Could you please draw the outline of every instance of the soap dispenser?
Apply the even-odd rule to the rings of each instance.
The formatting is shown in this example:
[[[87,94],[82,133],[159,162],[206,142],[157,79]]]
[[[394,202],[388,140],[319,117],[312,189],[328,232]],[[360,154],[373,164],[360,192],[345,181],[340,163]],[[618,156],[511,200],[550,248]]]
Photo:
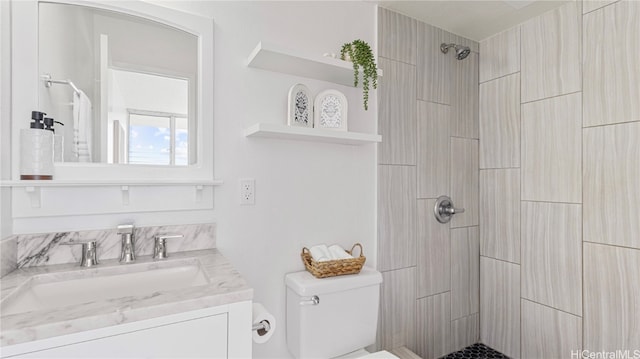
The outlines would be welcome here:
[[[42,122],[46,113],[36,111],[32,111],[30,128],[21,130],[20,137],[20,180],[52,180],[54,167],[53,164],[53,146],[54,136],[52,131],[46,131]]]
[[[44,120],[45,130],[53,132],[54,136],[54,142],[53,140],[54,145],[53,156],[54,156],[53,161],[56,162],[64,162],[64,137],[61,135],[56,135],[55,133],[54,124],[59,124],[63,126],[65,125],[62,122],[56,121],[52,118],[45,117]]]

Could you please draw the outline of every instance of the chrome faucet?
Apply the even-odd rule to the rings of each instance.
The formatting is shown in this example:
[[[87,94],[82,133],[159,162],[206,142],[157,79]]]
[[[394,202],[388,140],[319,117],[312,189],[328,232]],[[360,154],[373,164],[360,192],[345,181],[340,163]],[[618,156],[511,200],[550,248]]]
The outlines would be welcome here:
[[[97,244],[96,240],[90,240],[86,241],[73,241],[61,243],[61,244],[66,245],[82,245],[82,255],[81,259],[80,266],[85,267],[91,267],[99,264],[97,258],[97,254],[96,250],[97,248]]]
[[[155,235],[155,241],[153,259],[158,260],[166,259],[168,257],[166,243],[166,239],[172,239],[183,238],[183,235],[170,235],[165,234],[161,235]]]
[[[121,251],[120,262],[129,263],[135,262],[136,258],[135,251],[134,228],[134,224],[118,225],[117,227],[118,231],[117,234],[122,236],[122,244]]]

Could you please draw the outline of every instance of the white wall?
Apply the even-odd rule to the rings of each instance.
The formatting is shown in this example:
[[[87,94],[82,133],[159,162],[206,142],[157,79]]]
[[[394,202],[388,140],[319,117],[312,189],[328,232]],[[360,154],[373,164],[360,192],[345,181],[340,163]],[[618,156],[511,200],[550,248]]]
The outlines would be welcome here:
[[[260,40],[315,53],[338,52],[342,43],[359,38],[375,45],[375,5],[356,2],[270,2],[260,3],[202,2],[187,3],[179,2],[170,5],[213,17],[215,21],[215,160],[216,174],[224,178],[226,185],[217,191],[216,210],[218,214],[218,245],[255,289],[255,299],[268,307],[280,322],[279,330],[268,344],[254,346],[254,357],[288,358],[285,339],[285,296],[284,273],[303,269],[299,254],[302,247],[321,242],[339,242],[346,246],[358,241],[363,243],[370,265],[375,260],[375,195],[375,146],[354,147],[289,141],[250,139],[242,137],[242,129],[257,122],[285,123],[286,119],[286,93],[293,83],[304,82],[315,93],[327,88],[337,88],[345,93],[349,100],[349,129],[370,132],[376,132],[376,105],[372,106],[368,112],[362,111],[360,90],[245,67],[246,58]],[[256,206],[239,206],[237,178],[256,178]],[[375,95],[369,103],[376,104]]]
[[[0,152],[1,156],[0,165],[0,180],[11,178],[11,158],[10,154],[11,148],[10,134],[11,124],[10,107],[11,99],[9,95],[11,86],[10,75],[10,53],[9,49],[10,37],[10,5],[8,2],[0,1]],[[13,230],[11,216],[11,195],[10,188],[0,188],[0,239],[10,235]]]
[[[371,108],[367,113],[362,109],[361,90],[245,67],[246,58],[260,40],[314,53],[338,52],[342,43],[359,38],[375,45],[375,5],[358,2],[238,2],[179,2],[170,5],[196,13],[212,16],[215,21],[215,129],[214,138],[216,175],[225,179],[225,185],[216,191],[216,211],[218,219],[218,244],[255,290],[255,301],[262,302],[280,321],[279,330],[268,344],[254,346],[254,357],[284,358],[289,356],[285,339],[285,273],[304,269],[299,255],[302,247],[321,242],[338,242],[346,246],[362,241],[371,266],[375,260],[376,177],[375,145],[356,147],[302,142],[243,138],[243,129],[257,122],[286,123],[286,95],[290,86],[298,82],[306,83],[314,94],[327,88],[336,88],[344,92],[349,100],[349,128],[357,131],[376,132],[376,95],[370,99]],[[256,178],[256,206],[238,206],[238,178]]]
[[[255,299],[269,308],[280,322],[279,330],[268,344],[254,346],[255,358],[284,358],[289,356],[285,340],[285,273],[304,269],[299,255],[302,247],[321,242],[340,243],[346,247],[358,241],[363,244],[369,265],[376,266],[376,153],[374,145],[356,146],[244,138],[243,129],[257,122],[286,123],[286,99],[288,90],[294,83],[306,83],[314,94],[328,88],[336,88],[345,93],[349,101],[349,130],[372,133],[376,132],[377,110],[375,93],[371,94],[369,112],[362,109],[362,90],[245,67],[245,62],[249,54],[260,40],[311,53],[339,52],[342,43],[360,38],[373,45],[375,41],[376,8],[374,4],[359,2],[188,2],[162,2],[162,4],[205,16],[213,17],[215,21],[215,71],[214,120],[215,174],[226,182],[215,190],[215,210],[128,213],[16,219],[14,232],[42,232],[73,229],[108,228],[126,220],[134,220],[137,225],[175,224],[214,221],[218,224],[218,244],[255,290]],[[238,178],[256,178],[256,206],[239,206]],[[87,199],[83,196],[64,191],[64,199],[70,206]],[[10,156],[3,151],[3,162]]]

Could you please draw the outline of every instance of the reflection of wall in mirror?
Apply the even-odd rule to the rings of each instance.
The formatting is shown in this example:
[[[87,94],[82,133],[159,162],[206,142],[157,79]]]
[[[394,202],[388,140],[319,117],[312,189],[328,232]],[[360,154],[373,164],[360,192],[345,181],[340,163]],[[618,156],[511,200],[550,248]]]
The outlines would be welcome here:
[[[83,7],[73,6],[54,6],[53,4],[41,3],[39,9],[40,26],[39,31],[39,70],[40,74],[50,73],[54,79],[64,80],[71,79],[77,87],[83,90],[92,101],[95,97],[93,85],[94,67],[86,65],[93,63],[93,43],[89,40],[91,24],[91,16]],[[73,91],[69,86],[61,85],[55,85],[50,88],[39,86],[39,109],[59,121],[64,123],[64,127],[56,126],[56,134],[64,134],[64,162],[75,162],[73,136],[74,132],[73,119]],[[46,19],[57,19],[52,22]]]
[[[108,161],[110,163],[126,163],[125,152],[124,153],[125,143],[125,130],[121,122],[116,119],[113,123],[113,129],[112,136],[110,140],[112,150],[108,152],[109,156]]]
[[[77,6],[46,3],[40,3],[39,8],[40,33],[39,42],[40,49],[39,73],[50,73],[55,79],[70,79],[90,97],[93,107],[94,129],[92,145],[93,160],[103,162],[113,158],[107,149],[113,145],[113,122],[102,116],[107,112],[101,110],[101,81],[100,54],[100,35],[108,37],[108,68],[150,73],[187,79],[189,81],[188,108],[190,130],[196,128],[197,48],[197,37],[182,31],[157,23],[125,15]],[[73,157],[73,126],[72,107],[73,91],[66,86],[58,85],[50,88],[40,87],[40,108],[65,124],[65,161],[76,161]],[[195,162],[196,141],[190,141],[190,153],[191,163]],[[141,109],[155,111],[154,107]]]
[[[121,18],[112,16],[96,15],[94,19],[95,25],[94,33],[108,34],[109,52],[109,70],[121,70],[134,72],[154,74],[171,78],[183,78],[189,82],[188,94],[177,95],[177,101],[170,100],[173,95],[166,93],[149,93],[147,98],[157,98],[155,104],[148,101],[139,101],[139,95],[134,99],[123,101],[108,101],[109,115],[126,112],[122,108],[118,109],[116,103],[127,103],[137,110],[161,112],[184,113],[189,113],[189,129],[196,130],[196,98],[195,94],[197,86],[197,38],[190,34],[156,23],[145,21],[132,21],[130,17]],[[167,108],[167,104],[175,102],[181,102],[184,95],[188,102],[188,109],[177,106],[171,105]],[[196,147],[194,141],[190,141],[190,159],[195,160]],[[144,91],[155,86],[140,85],[139,90]],[[109,152],[106,145],[107,141],[103,141],[102,153]],[[112,89],[114,84],[109,84],[107,88]],[[103,132],[102,136],[106,138],[107,134]],[[118,78],[123,81],[122,75]],[[157,85],[156,89],[163,88]],[[143,106],[137,105],[144,102]],[[179,112],[175,107],[180,107]],[[119,119],[118,115],[113,119]]]

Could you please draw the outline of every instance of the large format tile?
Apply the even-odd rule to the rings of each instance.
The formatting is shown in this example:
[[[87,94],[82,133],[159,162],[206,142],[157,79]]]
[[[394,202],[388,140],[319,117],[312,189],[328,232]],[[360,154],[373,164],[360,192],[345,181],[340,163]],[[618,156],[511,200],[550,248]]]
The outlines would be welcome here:
[[[378,37],[379,41],[378,52],[379,56],[415,65],[416,63],[416,41],[417,21],[407,16],[379,7],[378,10]]]
[[[522,46],[521,61],[522,101],[526,102],[581,91],[581,76],[580,67],[582,14],[580,10],[580,2],[573,1],[565,5],[528,21],[521,26]]]
[[[417,255],[418,259],[417,264],[417,283],[418,297],[423,297],[451,290],[451,251],[449,226],[438,222],[433,215],[434,199],[417,200],[417,211],[419,220],[417,227],[417,246],[418,250]]]
[[[591,351],[638,350],[640,346],[640,326],[638,322],[640,313],[640,250],[596,244],[584,243],[584,348]]]
[[[455,138],[451,137],[451,142],[451,193],[450,197],[457,208],[464,208],[465,212],[454,215],[451,221],[451,227],[462,227],[478,225],[478,187],[479,183],[478,156],[478,140]]]
[[[640,57],[636,50],[640,44],[640,2],[634,1],[622,1],[585,15],[584,20],[584,53],[583,57],[584,75],[584,126],[589,126],[634,121],[640,120],[640,85]]]
[[[416,197],[415,193],[416,183],[415,166],[393,166],[379,165],[378,173],[378,269],[383,271],[416,265]]]
[[[516,263],[520,263],[520,169],[500,169],[496,170],[480,170],[480,223],[481,255]]]
[[[379,348],[384,349],[391,349],[403,346],[407,346],[410,350],[415,348],[415,329],[416,307],[416,284],[415,267],[411,267],[382,273],[383,281],[381,288],[380,309],[377,334],[377,343]]]
[[[450,105],[451,103],[451,92],[453,76],[452,71],[453,61],[457,61],[451,53],[443,54],[440,50],[441,43],[447,43],[451,42],[452,35],[446,31],[424,23],[419,21],[418,25],[417,44],[417,93],[418,99],[431,102]]]
[[[440,294],[420,299],[417,302],[417,322],[416,329],[417,343],[416,354],[425,359],[434,359],[439,358],[451,352],[451,341],[450,300],[450,292]]]
[[[451,115],[450,106],[426,102],[418,100],[418,143],[417,164],[418,198],[436,198],[441,195],[449,193],[449,183],[450,169],[449,165],[450,129]]]
[[[455,61],[453,66],[454,76],[452,98],[452,115],[451,132],[452,136],[478,139],[479,135],[478,125],[479,108],[478,85],[478,55],[472,52],[467,58],[461,61]]]
[[[577,316],[566,313],[523,299],[522,302],[522,334],[521,338],[522,352],[522,358],[573,358],[572,354],[582,349],[582,319]]]
[[[582,234],[581,205],[573,204],[545,203],[537,202],[522,202],[522,297],[552,307],[581,316],[582,312],[582,258],[581,254]]]
[[[584,130],[584,223],[584,241],[605,243],[631,247],[640,248],[640,122],[589,128]]]
[[[458,319],[452,321],[451,326],[452,334],[451,332],[452,351],[460,350],[473,344],[478,343],[479,339],[479,314],[477,313]]]
[[[520,71],[520,27],[518,26],[500,33],[480,42],[479,81],[483,82],[510,74]]]
[[[485,257],[481,257],[480,315],[481,319],[480,339],[482,343],[512,358],[520,358],[520,266],[510,263]]]
[[[480,103],[479,125],[480,143],[480,168],[507,168],[520,166],[520,112],[521,108],[520,101],[520,74],[514,74],[481,84],[479,93]]]
[[[378,146],[379,164],[396,164],[415,165],[416,157],[416,77],[416,71],[415,66],[387,59],[379,58],[379,66],[384,70],[384,77],[380,78],[378,93],[378,111],[379,130],[384,140]]]
[[[583,14],[585,14],[593,11],[613,3],[621,0],[583,0]]]
[[[527,200],[557,202],[582,203],[581,144],[581,94],[577,93],[526,104],[522,105],[522,158],[521,163],[522,173],[522,199]]]
[[[479,293],[480,267],[479,232],[478,227],[467,227],[465,228],[456,228],[451,230],[451,319],[456,319],[470,315],[479,311]]]

